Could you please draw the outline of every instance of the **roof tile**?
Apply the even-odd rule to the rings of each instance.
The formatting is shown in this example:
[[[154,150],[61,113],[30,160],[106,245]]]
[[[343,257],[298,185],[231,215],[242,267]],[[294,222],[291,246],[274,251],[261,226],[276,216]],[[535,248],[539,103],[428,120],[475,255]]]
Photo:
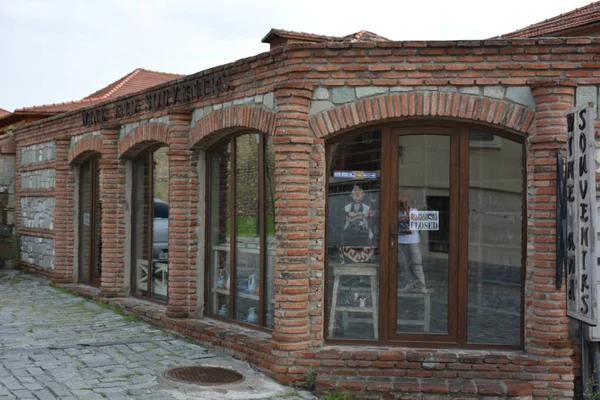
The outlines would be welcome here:
[[[563,32],[595,23],[600,22],[600,0],[587,5],[531,25],[513,32],[501,35],[500,38],[522,38],[552,36],[558,36]]]

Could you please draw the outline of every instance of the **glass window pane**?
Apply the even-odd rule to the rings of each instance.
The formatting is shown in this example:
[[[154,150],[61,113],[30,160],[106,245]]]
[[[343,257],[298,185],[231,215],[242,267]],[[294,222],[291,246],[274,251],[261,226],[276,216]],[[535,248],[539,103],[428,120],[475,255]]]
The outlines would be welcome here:
[[[327,149],[328,179],[327,249],[328,279],[328,337],[350,339],[378,339],[378,329],[379,253],[379,223],[381,152],[381,131],[373,131],[351,137],[330,145]]]
[[[265,197],[264,202],[266,209],[265,216],[266,228],[266,268],[265,272],[266,288],[263,292],[265,305],[265,327],[274,329],[274,257],[276,248],[275,235],[275,212],[274,208],[275,200],[275,155],[272,141],[270,136],[264,136],[266,144],[265,153]]]
[[[136,159],[133,163],[133,203],[132,207],[133,219],[133,264],[132,293],[139,296],[148,296],[148,250],[149,234],[148,215],[149,211],[148,207],[149,191],[149,158],[146,154]]]
[[[79,171],[80,197],[80,208],[79,212],[80,218],[80,229],[79,244],[80,248],[79,261],[80,267],[79,280],[83,283],[89,284],[91,282],[90,273],[91,242],[92,224],[92,201],[92,186],[90,162],[86,162],[81,166]]]
[[[261,263],[260,256],[260,224],[259,177],[260,169],[259,134],[249,134],[235,138],[236,154],[235,170],[236,186],[236,225],[235,284],[236,294],[234,319],[253,324],[259,324],[259,303],[260,267]]]
[[[211,313],[229,317],[230,260],[230,248],[231,238],[230,234],[231,212],[231,200],[230,196],[231,178],[231,144],[227,142],[215,148],[209,155],[210,187],[206,189],[209,197],[209,221],[210,259],[209,280],[210,284],[209,309]]]
[[[163,147],[153,152],[153,162],[152,186],[153,192],[153,208],[152,213],[153,217],[152,246],[153,267],[151,289],[151,297],[163,301],[167,301],[168,261],[168,228],[169,174],[169,165],[167,151],[168,147]]]
[[[398,195],[397,301],[397,331],[403,333],[414,333],[418,332],[442,334],[448,333],[449,240],[450,180],[450,137],[430,135],[398,136]]]
[[[494,148],[480,146],[482,135],[478,132],[472,132],[470,154],[469,187],[469,203],[468,324],[468,342],[473,343],[504,344],[519,344],[521,324],[522,257],[523,145],[491,134],[486,135],[487,141],[497,143]]]
[[[97,158],[92,161],[92,173],[93,195],[92,204],[93,202],[93,212],[94,216],[93,223],[94,236],[93,259],[93,267],[92,265],[93,275],[92,279],[96,284],[100,284],[101,276],[101,252],[102,248],[101,233],[101,208],[99,186],[100,188],[99,181],[100,174],[99,165],[99,159]]]

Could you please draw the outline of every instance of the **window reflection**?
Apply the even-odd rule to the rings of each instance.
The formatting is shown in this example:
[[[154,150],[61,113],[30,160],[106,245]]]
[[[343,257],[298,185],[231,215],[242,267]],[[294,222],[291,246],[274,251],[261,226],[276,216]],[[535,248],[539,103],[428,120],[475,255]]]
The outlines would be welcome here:
[[[210,225],[209,309],[211,313],[224,317],[232,318],[241,322],[270,328],[274,327],[274,253],[275,249],[274,232],[274,154],[270,137],[256,133],[243,135],[223,142],[213,147],[209,153],[209,217]]]
[[[487,142],[495,143],[494,148],[471,145],[469,177],[469,240],[468,289],[469,293],[468,310],[468,341],[472,343],[511,344],[519,344],[521,325],[522,251],[523,145],[491,134],[486,135]],[[482,135],[477,131],[471,131],[471,142],[481,141]]]
[[[133,226],[134,240],[133,252],[134,264],[132,273],[133,279],[133,293],[139,296],[144,296],[163,301],[167,301],[168,261],[168,216],[169,212],[168,199],[169,194],[168,190],[169,166],[166,146],[152,151],[145,152],[134,161],[133,166],[134,179],[133,190],[134,207],[133,212],[134,222]],[[148,269],[149,264],[151,265],[151,273]]]
[[[378,339],[379,319],[378,303],[379,281],[379,226],[381,155],[381,131],[373,131],[347,138],[328,146],[328,234],[327,238],[328,292],[329,311],[328,322],[328,338],[363,339]]]

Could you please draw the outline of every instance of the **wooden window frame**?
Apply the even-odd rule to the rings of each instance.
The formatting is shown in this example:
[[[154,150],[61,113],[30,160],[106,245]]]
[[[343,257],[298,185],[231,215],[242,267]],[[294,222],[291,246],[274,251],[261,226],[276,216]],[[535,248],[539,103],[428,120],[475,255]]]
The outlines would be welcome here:
[[[83,210],[84,203],[83,188],[83,183],[81,171],[86,164],[89,164],[90,194],[89,198],[90,206],[90,222],[89,253],[87,259],[87,265],[89,276],[89,282],[82,282],[82,273],[84,268],[84,262],[83,247],[82,243],[79,244],[79,281],[87,285],[98,287],[101,285],[101,276],[95,277],[95,262],[99,262],[101,267],[101,261],[98,257],[101,249],[96,246],[96,231],[101,225],[101,218],[96,218],[98,212],[101,206],[99,200],[99,166],[100,156],[91,156],[78,165],[80,173],[79,182],[79,239],[81,242],[83,232],[85,228]]]
[[[266,272],[268,265],[266,214],[267,210],[266,191],[267,135],[260,132],[246,132],[231,136],[217,142],[207,150],[205,178],[207,192],[212,186],[212,154],[211,150],[227,143],[230,145],[230,186],[227,193],[231,206],[231,210],[229,254],[229,275],[230,279],[228,316],[224,317],[212,311],[213,304],[210,300],[212,292],[212,282],[214,278],[211,271],[212,265],[212,242],[210,227],[212,216],[212,206],[211,199],[208,195],[206,199],[205,234],[205,269],[205,294],[206,314],[213,318],[237,324],[257,330],[272,332],[273,329],[266,326],[266,309],[265,304]],[[237,252],[236,245],[237,235],[236,222],[237,210],[236,205],[237,195],[236,191],[237,187],[236,167],[237,163],[236,150],[236,139],[247,135],[258,135],[259,139],[258,147],[259,151],[259,213],[258,217],[259,229],[259,282],[258,305],[258,324],[252,324],[235,319],[235,305],[237,291],[236,284],[236,272]]]
[[[132,290],[132,296],[138,298],[153,302],[160,304],[168,304],[169,300],[168,279],[167,275],[167,292],[166,299],[163,300],[152,297],[153,263],[153,245],[154,227],[153,223],[154,215],[154,152],[165,146],[161,144],[156,144],[145,149],[133,159],[132,178],[132,199],[136,199],[137,187],[136,183],[138,178],[135,167],[135,162],[146,157],[148,165],[148,175],[146,179],[148,180],[148,196],[146,200],[148,203],[148,208],[146,216],[148,220],[147,228],[147,238],[146,242],[147,252],[146,254],[148,265],[146,289],[146,295],[135,294],[136,290]],[[135,246],[135,242],[131,249],[131,281],[134,285],[136,281],[136,269]],[[136,222],[134,204],[133,205],[131,215],[131,223],[132,229]],[[167,273],[168,275],[168,259],[167,261]],[[133,237],[134,241],[140,239]],[[141,289],[134,286],[137,290]]]
[[[324,322],[324,336],[327,343],[346,345],[391,345],[415,347],[514,350],[523,350],[525,327],[525,294],[527,243],[527,159],[526,138],[518,134],[490,127],[473,124],[456,123],[450,121],[433,123],[426,120],[414,120],[408,123],[379,124],[347,132],[332,139],[326,143],[327,147],[346,138],[371,131],[380,130],[382,139],[381,171],[391,171],[386,179],[382,176],[380,185],[382,194],[380,202],[381,212],[379,243],[385,243],[380,249],[379,294],[379,340],[365,340],[328,338],[328,325],[330,316],[328,285],[329,276],[328,257],[325,257],[324,303],[326,307]],[[390,194],[397,184],[397,157],[395,151],[398,137],[402,135],[420,135],[442,135],[450,137],[450,229],[458,233],[450,234],[451,241],[450,248],[456,247],[454,254],[450,254],[448,284],[449,295],[448,314],[448,334],[402,334],[395,332],[396,326],[395,319],[397,280],[392,254],[389,247],[393,225],[388,227],[383,221],[396,221],[391,216],[395,194],[383,199],[384,194]],[[521,233],[521,275],[520,330],[519,345],[469,343],[467,338],[468,296],[468,249],[469,205],[470,129],[482,130],[520,144],[522,148]],[[329,200],[329,171],[327,169],[325,187],[327,204]],[[325,249],[328,249],[328,214],[325,225]],[[325,210],[330,209],[326,203]],[[387,286],[380,282],[388,282]],[[329,166],[329,159],[325,164]]]

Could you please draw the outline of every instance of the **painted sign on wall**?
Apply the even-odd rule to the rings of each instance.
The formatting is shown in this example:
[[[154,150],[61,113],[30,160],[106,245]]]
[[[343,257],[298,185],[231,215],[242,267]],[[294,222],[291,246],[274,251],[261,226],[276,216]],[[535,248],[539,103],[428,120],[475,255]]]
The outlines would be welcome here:
[[[596,207],[595,200],[596,196],[595,183],[595,154],[594,121],[592,115],[593,109],[588,105],[571,110],[567,115],[567,151],[566,174],[567,226],[567,314],[571,317],[593,326],[597,325],[597,312],[595,278],[594,273],[596,261],[595,252],[595,213]]]

